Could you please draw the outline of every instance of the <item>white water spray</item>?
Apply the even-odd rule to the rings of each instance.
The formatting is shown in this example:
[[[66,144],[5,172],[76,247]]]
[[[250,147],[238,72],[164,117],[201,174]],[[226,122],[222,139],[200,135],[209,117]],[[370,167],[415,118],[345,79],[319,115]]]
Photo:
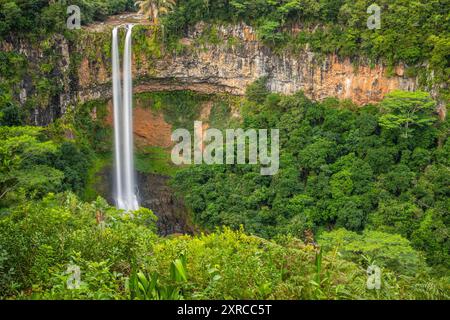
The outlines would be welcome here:
[[[118,30],[121,27],[114,27],[112,34],[112,70],[114,117],[114,139],[115,143],[114,147],[115,161],[115,198],[117,208],[129,211],[138,210],[139,206],[136,194],[134,163],[133,132],[132,103],[133,91],[132,82],[132,40],[131,38],[133,25],[128,25],[127,30],[123,60],[123,68],[122,72],[123,78],[123,92],[121,92],[122,86],[120,75],[119,39]]]

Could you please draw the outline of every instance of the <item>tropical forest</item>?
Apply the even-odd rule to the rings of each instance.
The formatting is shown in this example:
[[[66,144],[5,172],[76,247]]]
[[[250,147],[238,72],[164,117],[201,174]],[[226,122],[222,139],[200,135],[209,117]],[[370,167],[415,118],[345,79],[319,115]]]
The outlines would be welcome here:
[[[0,0],[0,300],[450,300],[450,126],[447,113],[450,100],[450,0],[4,0]]]

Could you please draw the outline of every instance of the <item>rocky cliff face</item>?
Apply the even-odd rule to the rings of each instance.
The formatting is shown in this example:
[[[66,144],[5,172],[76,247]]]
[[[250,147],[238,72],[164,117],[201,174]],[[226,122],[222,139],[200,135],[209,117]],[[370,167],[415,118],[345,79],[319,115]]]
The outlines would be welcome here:
[[[12,86],[11,90],[16,101],[30,111],[29,116],[30,123],[37,125],[45,125],[52,122],[66,112],[66,111],[75,100],[72,96],[76,85],[77,80],[71,78],[76,74],[71,72],[71,54],[73,51],[68,42],[62,35],[55,34],[41,43],[18,38],[13,38],[7,41],[0,42],[0,51],[16,54],[23,57],[23,65],[14,67],[20,68],[20,79],[2,79],[0,74],[0,81],[6,81]],[[7,68],[13,68],[13,66],[7,66]],[[17,72],[17,69],[11,72]]]
[[[157,225],[159,234],[165,236],[175,234],[195,234],[198,230],[190,220],[188,211],[183,202],[174,195],[174,192],[168,184],[169,177],[153,174],[139,174],[138,177],[139,190],[141,199],[141,205],[152,210],[158,218]]]
[[[183,54],[166,54],[159,58],[149,60],[148,56],[135,57],[135,62],[136,91],[170,90],[189,89],[206,93],[225,92],[237,95],[243,95],[248,84],[263,76],[267,77],[269,89],[273,91],[288,94],[301,90],[310,98],[318,100],[328,97],[334,97],[351,100],[360,105],[381,100],[385,94],[395,89],[414,90],[418,87],[416,79],[405,77],[403,67],[398,65],[395,76],[387,77],[385,68],[381,65],[370,66],[361,62],[357,69],[349,59],[340,60],[337,56],[319,57],[307,50],[298,54],[286,53],[282,54],[276,53],[256,40],[255,32],[251,27],[241,24],[235,26],[221,27],[217,29],[219,40],[214,44],[199,43],[205,29],[210,26],[199,25],[188,32],[188,36],[180,41],[186,47]],[[107,66],[91,62],[87,56],[82,61],[79,71],[80,84],[79,99],[83,101],[101,96],[110,96],[110,79]]]
[[[158,234],[165,236],[173,234],[193,234],[199,231],[191,220],[189,212],[182,200],[177,197],[168,183],[169,177],[156,174],[138,173],[137,178],[139,193],[140,205],[146,208],[151,209],[158,218],[156,225],[158,230]],[[112,167],[108,165],[96,173],[96,182],[94,186],[97,193],[105,199],[111,204],[115,204],[112,196],[113,192],[112,187],[113,186]]]
[[[358,62],[358,69],[347,59],[341,60],[336,56],[320,57],[307,50],[300,53],[277,53],[257,41],[254,30],[245,24],[217,28],[217,38],[214,44],[204,40],[204,34],[211,26],[199,25],[189,31],[180,43],[183,47],[182,53],[170,53],[161,44],[157,54],[149,53],[149,50],[135,50],[134,62],[135,91],[140,92],[160,90],[182,90],[186,89],[207,93],[225,92],[236,95],[243,95],[248,84],[263,76],[267,77],[269,89],[273,91],[288,94],[301,90],[310,98],[318,100],[330,97],[349,99],[360,105],[381,100],[385,94],[395,89],[414,90],[418,88],[417,79],[405,77],[402,65],[397,67],[394,76],[388,78],[385,68],[381,65],[370,66],[362,62]],[[39,79],[48,79],[57,88],[51,91],[41,103],[31,103],[33,110],[30,117],[33,123],[43,125],[47,124],[65,112],[69,106],[95,99],[109,99],[111,95],[110,37],[111,25],[106,24],[95,28],[86,28],[70,43],[61,36],[52,37],[47,45],[32,46],[22,41],[0,44],[1,50],[19,52],[27,58],[31,70],[38,70],[50,54],[52,68],[48,74],[38,73],[31,75],[29,71],[15,89],[17,100],[24,105],[28,101],[38,95]],[[145,35],[135,35],[136,48],[151,41],[151,26]]]

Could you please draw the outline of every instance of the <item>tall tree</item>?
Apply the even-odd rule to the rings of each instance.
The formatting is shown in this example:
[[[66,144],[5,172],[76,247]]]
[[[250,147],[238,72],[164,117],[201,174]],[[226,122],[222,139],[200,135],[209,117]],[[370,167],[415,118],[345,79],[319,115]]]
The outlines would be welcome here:
[[[411,137],[415,127],[422,126],[426,126],[436,121],[436,117],[432,116],[435,110],[436,104],[430,96],[429,93],[419,91],[415,92],[395,91],[387,95],[380,105],[381,109],[384,113],[379,120],[380,125],[384,128],[392,130],[400,130],[402,137],[407,138]]]
[[[148,18],[152,19],[155,24],[158,24],[160,14],[166,14],[173,9],[176,4],[176,0],[140,0],[135,3],[140,8],[139,13],[144,15]]]

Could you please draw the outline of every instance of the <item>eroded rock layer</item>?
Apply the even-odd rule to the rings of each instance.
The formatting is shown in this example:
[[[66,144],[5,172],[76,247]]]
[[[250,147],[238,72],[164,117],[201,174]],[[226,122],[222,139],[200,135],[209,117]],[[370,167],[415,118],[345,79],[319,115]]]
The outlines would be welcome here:
[[[182,54],[165,54],[160,59],[150,60],[148,56],[135,57],[136,92],[186,89],[209,93],[226,92],[237,95],[243,95],[248,84],[263,76],[267,77],[269,89],[273,91],[288,94],[301,90],[310,98],[319,100],[328,97],[334,97],[351,100],[360,105],[380,101],[385,94],[395,89],[414,90],[418,87],[416,79],[404,77],[404,67],[398,66],[395,71],[395,75],[388,77],[384,65],[370,66],[360,62],[357,67],[348,59],[340,59],[336,56],[320,57],[306,50],[297,54],[287,53],[279,54],[257,41],[255,33],[251,27],[241,24],[236,26],[220,27],[218,31],[220,39],[216,44],[203,44],[199,46],[199,40],[205,27],[200,25],[193,29],[181,41],[185,48]],[[86,56],[81,63],[79,71],[80,86],[79,99],[86,100],[109,94],[109,76],[105,70],[109,67],[96,63],[92,64]]]

